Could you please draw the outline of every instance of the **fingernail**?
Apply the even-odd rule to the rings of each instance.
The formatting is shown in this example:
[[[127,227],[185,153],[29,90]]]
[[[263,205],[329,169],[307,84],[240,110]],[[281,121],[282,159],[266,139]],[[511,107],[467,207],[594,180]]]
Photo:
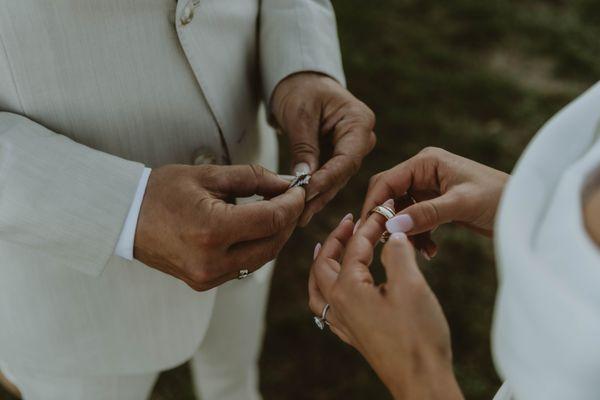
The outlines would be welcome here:
[[[309,174],[310,172],[310,167],[308,163],[303,162],[295,165],[293,169],[293,172],[296,176],[301,175]]]
[[[353,219],[353,214],[351,213],[349,213],[345,215],[342,219],[340,223],[340,224],[346,221],[347,220],[352,221]]]
[[[297,177],[290,175],[280,174],[277,176],[282,179],[291,183]]]
[[[383,206],[387,207],[395,211],[395,203],[394,199],[389,199],[383,203]]]
[[[407,236],[405,233],[401,232],[395,232],[390,236],[390,240],[401,241],[407,240]]]
[[[410,215],[406,214],[400,214],[391,219],[386,222],[386,229],[391,233],[403,232],[407,232],[411,230],[414,226],[414,222]]]
[[[420,251],[423,257],[428,261],[432,260],[431,259],[431,256],[423,249],[420,250]]]
[[[313,260],[316,259],[320,251],[321,247],[321,243],[317,243],[314,249],[313,256]]]
[[[362,221],[359,219],[355,225],[353,230],[353,234],[355,234],[361,224]]]

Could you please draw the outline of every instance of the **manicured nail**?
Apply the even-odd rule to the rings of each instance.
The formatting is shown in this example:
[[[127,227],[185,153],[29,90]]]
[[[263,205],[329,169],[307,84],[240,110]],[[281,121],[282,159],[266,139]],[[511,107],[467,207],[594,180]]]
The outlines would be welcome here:
[[[395,203],[394,199],[389,199],[382,204],[384,205],[382,206],[387,207],[395,211]]]
[[[347,220],[352,221],[353,219],[353,214],[351,213],[349,213],[345,215],[342,219],[340,223],[340,224],[346,221]]]
[[[353,234],[355,234],[361,224],[362,220],[359,219],[355,225],[353,230]]]
[[[414,222],[410,215],[406,214],[400,214],[391,219],[386,222],[386,229],[391,233],[402,232],[404,233],[410,231],[414,226]]]
[[[321,243],[317,243],[314,249],[313,256],[313,260],[316,259],[320,251],[321,247]]]
[[[293,172],[296,176],[301,175],[309,174],[310,172],[310,167],[308,163],[303,162],[295,165],[293,169]]]
[[[390,240],[394,240],[401,241],[407,240],[407,236],[405,233],[401,232],[395,232],[390,236]]]
[[[290,175],[280,174],[277,176],[282,179],[291,183],[297,177]]]
[[[420,250],[422,256],[428,261],[431,261],[432,257],[423,249]]]

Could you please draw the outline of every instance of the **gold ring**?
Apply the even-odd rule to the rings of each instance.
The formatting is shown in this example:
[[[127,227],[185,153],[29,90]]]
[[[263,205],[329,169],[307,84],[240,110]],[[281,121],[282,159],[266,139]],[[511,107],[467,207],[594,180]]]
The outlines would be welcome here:
[[[373,208],[368,214],[369,216],[374,213],[377,213],[381,215],[387,219],[385,220],[389,220],[392,219],[395,215],[395,211],[390,208],[386,206],[381,205]],[[380,241],[381,243],[385,243],[389,240],[390,234],[387,230],[381,235]]]
[[[374,213],[377,213],[383,216],[388,220],[394,217],[395,216],[395,212],[390,207],[380,205],[375,207],[368,213],[369,216]]]

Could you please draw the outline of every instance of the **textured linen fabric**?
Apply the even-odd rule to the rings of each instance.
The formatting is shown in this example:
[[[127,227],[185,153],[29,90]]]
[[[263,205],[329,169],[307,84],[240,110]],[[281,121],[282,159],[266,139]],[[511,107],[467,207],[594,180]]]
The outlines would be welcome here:
[[[213,306],[218,289],[198,294],[180,281],[135,261],[128,261],[113,254],[145,165],[153,168],[169,163],[191,163],[200,155],[212,155],[217,163],[260,163],[275,170],[277,155],[274,133],[266,127],[259,105],[264,99],[258,81],[273,82],[308,65],[344,82],[333,13],[329,2],[306,0],[284,2],[298,11],[278,14],[280,3],[254,0],[202,0],[194,2],[165,0],[0,0],[0,326],[0,358],[7,367],[26,375],[87,376],[151,373],[178,365],[196,353],[211,323]],[[229,285],[256,285],[243,304],[222,310],[231,321],[244,321],[245,307],[266,295],[271,268],[265,268],[243,282],[233,282]],[[276,60],[278,56],[295,59],[285,71],[265,66],[265,60]],[[221,360],[222,365],[242,365],[243,352],[233,352]],[[280,17],[279,29],[262,34],[263,21],[272,21]],[[295,47],[302,36],[304,53],[290,53],[287,49]],[[318,20],[296,20],[312,13],[321,16]],[[245,343],[257,352],[254,338]],[[260,329],[262,319],[247,329]],[[185,22],[191,6],[194,18]],[[267,43],[274,34],[279,39]]]
[[[515,400],[599,399],[600,395],[600,345],[600,252],[597,246],[588,236],[582,215],[583,196],[589,185],[597,185],[600,168],[600,143],[598,139],[600,116],[600,84],[596,84],[555,116],[542,128],[519,161],[501,202],[496,232],[496,243],[500,284],[495,313],[493,333],[493,351],[500,375],[508,381],[505,393],[511,392]]]
[[[83,377],[79,376],[54,376],[45,374],[13,372],[10,378],[18,385],[24,400],[144,400],[148,399],[159,374],[157,373],[118,375],[90,376]]]

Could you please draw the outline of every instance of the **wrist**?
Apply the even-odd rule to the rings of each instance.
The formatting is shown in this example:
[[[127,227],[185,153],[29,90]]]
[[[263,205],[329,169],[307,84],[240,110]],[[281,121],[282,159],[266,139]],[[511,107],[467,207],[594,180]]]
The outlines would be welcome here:
[[[389,389],[394,399],[399,400],[463,400],[464,398],[452,370],[447,370],[435,372],[421,371],[417,374],[398,379],[389,385],[386,385]]]
[[[440,354],[425,356],[421,356],[408,363],[406,358],[396,360],[386,366],[381,363],[374,368],[395,399],[408,400],[435,400],[439,399],[450,400],[458,400],[463,399],[462,393],[454,375],[451,358]]]

